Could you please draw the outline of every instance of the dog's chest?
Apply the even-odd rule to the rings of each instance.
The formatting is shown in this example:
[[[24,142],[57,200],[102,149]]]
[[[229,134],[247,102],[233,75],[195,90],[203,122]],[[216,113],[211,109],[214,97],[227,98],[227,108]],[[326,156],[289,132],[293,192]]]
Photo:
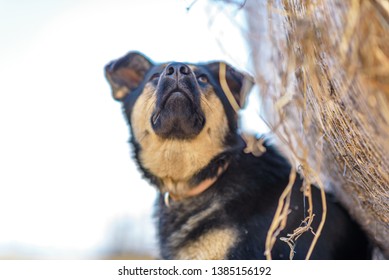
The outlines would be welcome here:
[[[187,216],[183,211],[177,212],[180,209],[169,209],[163,212],[165,216],[160,224],[161,243],[161,253],[163,257],[175,259],[226,259],[230,250],[238,240],[238,235],[237,230],[230,226],[215,222],[215,218],[220,216],[220,204],[216,202],[203,210],[196,212],[192,215]]]
[[[226,259],[229,251],[231,247],[235,244],[237,237],[236,232],[231,228],[226,228],[222,229],[213,229],[203,234],[195,240],[191,240],[186,244],[179,249],[175,254],[175,259],[212,260],[219,260]]]

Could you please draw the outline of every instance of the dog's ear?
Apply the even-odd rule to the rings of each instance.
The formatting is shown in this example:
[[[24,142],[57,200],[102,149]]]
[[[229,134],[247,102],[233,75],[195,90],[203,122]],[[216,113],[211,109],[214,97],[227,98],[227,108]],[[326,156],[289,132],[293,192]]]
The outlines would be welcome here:
[[[146,57],[142,54],[138,52],[131,52],[124,56],[111,62],[105,66],[105,75],[111,87],[112,91],[113,98],[117,100],[122,101],[132,91],[138,87],[143,80],[147,72],[154,64]]]
[[[212,62],[208,64],[207,63],[207,67],[215,79],[220,85],[229,102],[236,112],[237,111],[244,107],[247,96],[254,84],[254,80],[252,76],[246,73],[241,72],[235,69],[227,63],[221,62]]]

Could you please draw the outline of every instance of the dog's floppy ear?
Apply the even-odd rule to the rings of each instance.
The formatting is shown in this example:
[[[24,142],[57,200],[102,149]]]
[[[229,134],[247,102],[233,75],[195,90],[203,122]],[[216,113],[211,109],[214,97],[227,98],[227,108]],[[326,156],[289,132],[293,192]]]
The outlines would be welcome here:
[[[122,101],[132,91],[138,87],[143,80],[147,72],[154,64],[146,57],[142,54],[138,52],[131,52],[126,55],[118,59],[111,62],[105,66],[105,75],[110,85],[112,90],[112,94],[114,99]]]
[[[220,85],[229,102],[236,112],[237,111],[244,107],[247,96],[254,84],[254,80],[253,77],[246,73],[242,73],[226,63],[222,62],[210,62],[207,66],[209,70],[216,80]]]

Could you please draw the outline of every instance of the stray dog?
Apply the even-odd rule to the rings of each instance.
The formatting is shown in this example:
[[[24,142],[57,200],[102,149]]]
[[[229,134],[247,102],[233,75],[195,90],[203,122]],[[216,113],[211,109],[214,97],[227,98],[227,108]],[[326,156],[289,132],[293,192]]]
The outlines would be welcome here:
[[[130,126],[134,156],[143,174],[160,192],[156,214],[158,219],[158,234],[161,257],[165,259],[264,259],[266,236],[276,210],[279,198],[289,181],[291,166],[271,145],[265,143],[266,152],[259,156],[243,152],[246,145],[237,131],[238,118],[236,108],[242,107],[252,79],[224,62],[214,62],[199,64],[189,64],[176,62],[156,64],[139,52],[131,52],[123,57],[113,61],[105,67],[105,75],[112,89],[113,98],[122,102],[124,112]],[[370,259],[370,251],[367,238],[345,211],[328,196],[327,201],[328,210],[326,224],[312,254],[311,259]],[[293,187],[287,224],[279,236],[286,236],[301,225],[306,213],[305,204],[301,191],[302,180],[298,175]],[[297,240],[294,249],[294,259],[304,259],[313,238],[312,231],[308,231]],[[289,259],[290,249],[287,243],[277,240],[271,252],[274,259]],[[319,190],[312,188],[313,203],[317,217],[321,216],[321,199]],[[316,230],[320,219],[314,219],[311,229]]]

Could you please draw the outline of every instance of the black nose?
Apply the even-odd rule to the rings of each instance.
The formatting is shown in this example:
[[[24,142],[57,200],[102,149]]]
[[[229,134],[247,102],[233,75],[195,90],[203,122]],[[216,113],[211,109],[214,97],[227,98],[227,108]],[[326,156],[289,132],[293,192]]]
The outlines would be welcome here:
[[[166,76],[170,76],[178,78],[179,76],[184,75],[184,76],[189,75],[190,71],[190,69],[186,64],[180,63],[170,63],[166,68]]]

